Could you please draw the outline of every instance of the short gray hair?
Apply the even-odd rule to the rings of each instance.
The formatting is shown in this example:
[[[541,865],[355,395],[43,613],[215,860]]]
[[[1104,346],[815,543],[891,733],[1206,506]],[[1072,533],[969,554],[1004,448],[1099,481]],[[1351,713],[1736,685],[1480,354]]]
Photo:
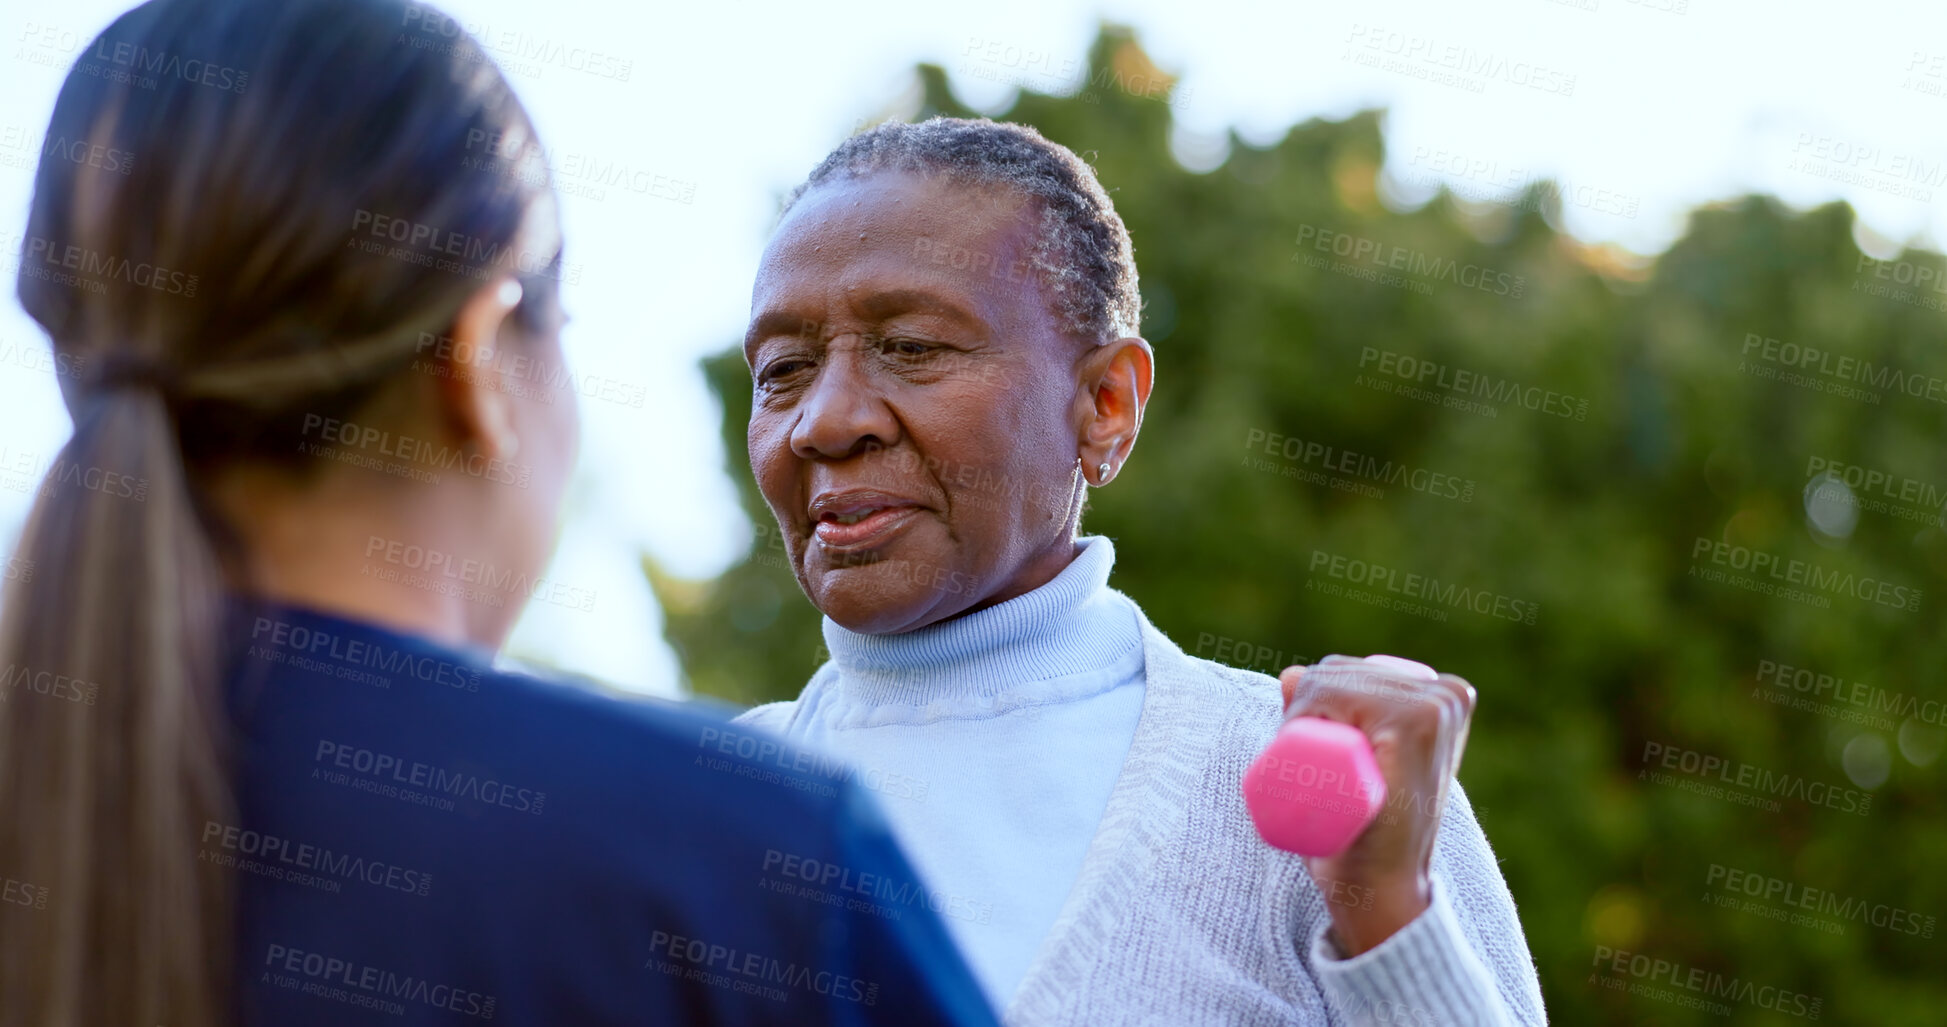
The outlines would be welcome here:
[[[785,200],[786,213],[808,192],[823,183],[885,171],[943,174],[956,183],[1012,188],[1039,206],[1042,221],[1028,261],[1047,291],[1063,330],[1097,342],[1139,333],[1141,304],[1130,236],[1091,168],[1071,150],[1044,137],[1033,127],[989,120],[936,117],[917,124],[886,122],[849,138],[830,153]]]

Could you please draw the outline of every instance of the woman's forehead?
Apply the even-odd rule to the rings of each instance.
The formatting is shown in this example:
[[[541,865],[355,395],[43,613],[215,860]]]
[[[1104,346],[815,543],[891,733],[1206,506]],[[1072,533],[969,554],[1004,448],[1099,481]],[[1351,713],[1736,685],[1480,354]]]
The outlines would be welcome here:
[[[933,249],[929,242],[972,249],[978,247],[998,256],[1000,251],[1018,248],[1034,227],[1018,189],[954,180],[942,175],[923,175],[911,172],[885,171],[823,183],[803,195],[784,220],[773,239],[771,251],[797,254],[809,249],[819,254],[879,252],[904,245],[919,260],[929,259]]]
[[[1031,284],[1028,257],[1035,229],[1020,203],[994,194],[1012,191],[951,182],[938,177],[883,173],[820,186],[804,195],[780,227],[761,265],[753,297],[759,310],[770,304],[823,303],[840,296],[851,306],[869,305],[880,293],[929,294],[973,308],[1039,297]]]

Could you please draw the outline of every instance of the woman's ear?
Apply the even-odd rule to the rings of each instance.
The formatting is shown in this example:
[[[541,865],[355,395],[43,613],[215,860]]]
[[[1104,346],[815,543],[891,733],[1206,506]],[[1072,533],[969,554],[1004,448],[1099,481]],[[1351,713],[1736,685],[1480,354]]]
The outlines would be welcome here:
[[[1081,358],[1080,381],[1086,395],[1077,398],[1082,420],[1078,434],[1078,452],[1086,479],[1100,487],[1113,478],[1132,451],[1153,382],[1153,353],[1149,344],[1140,337],[1126,336],[1095,347]]]
[[[499,349],[500,328],[522,297],[522,286],[512,277],[503,277],[486,285],[469,297],[457,314],[451,330],[451,344],[440,357],[439,384],[448,423],[462,446],[477,445],[484,456],[509,459],[519,451],[511,400],[500,369],[504,365]]]

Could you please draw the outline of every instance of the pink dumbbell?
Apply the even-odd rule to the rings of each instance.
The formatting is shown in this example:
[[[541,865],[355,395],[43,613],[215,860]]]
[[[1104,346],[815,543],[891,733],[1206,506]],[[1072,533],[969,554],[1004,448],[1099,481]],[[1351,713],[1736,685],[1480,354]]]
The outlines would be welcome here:
[[[1272,846],[1305,856],[1326,857],[1342,852],[1363,832],[1385,804],[1387,788],[1364,733],[1353,726],[1321,718],[1300,716],[1289,719],[1244,775],[1243,788],[1247,808],[1261,837]],[[1307,669],[1308,674],[1377,667],[1407,677],[1435,680],[1439,675],[1423,663],[1385,655],[1371,655],[1363,661],[1322,665]]]

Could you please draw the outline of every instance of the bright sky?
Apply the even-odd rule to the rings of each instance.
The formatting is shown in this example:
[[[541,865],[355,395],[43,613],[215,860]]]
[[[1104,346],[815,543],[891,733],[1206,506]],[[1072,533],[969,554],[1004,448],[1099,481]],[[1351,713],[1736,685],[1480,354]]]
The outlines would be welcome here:
[[[1680,233],[1688,207],[1750,191],[1771,192],[1800,207],[1844,197],[1872,229],[1860,242],[1884,256],[1889,240],[1938,248],[1947,180],[1947,9],[1926,1],[1829,4],[1716,0],[1519,0],[1315,3],[993,0],[975,4],[676,4],[461,0],[443,5],[505,58],[555,160],[570,255],[584,273],[564,294],[574,319],[564,339],[573,368],[644,392],[641,406],[584,399],[584,447],[553,579],[597,594],[592,612],[535,603],[518,627],[510,651],[647,693],[681,695],[680,673],[638,563],[645,552],[679,575],[707,578],[736,560],[752,541],[725,472],[716,409],[695,362],[741,337],[753,271],[779,197],[858,123],[910,103],[915,62],[942,63],[964,100],[987,111],[1003,108],[1016,85],[1066,93],[1100,19],[1132,24],[1158,66],[1181,77],[1172,98],[1185,162],[1208,167],[1225,129],[1265,143],[1303,119],[1386,106],[1391,196],[1416,204],[1441,180],[1467,196],[1504,196],[1525,180],[1548,175],[1564,184],[1567,227],[1579,236],[1653,254]],[[66,66],[125,4],[100,0],[23,0],[4,15],[0,90],[0,240],[13,247],[23,232],[39,138]],[[10,257],[0,312],[0,444],[9,462],[23,453],[51,459],[69,429],[37,328],[14,301]],[[646,193],[588,187],[587,171],[619,165],[651,173]],[[10,546],[28,507],[24,492],[0,488],[0,537]],[[585,71],[588,64],[627,73],[626,81]]]

